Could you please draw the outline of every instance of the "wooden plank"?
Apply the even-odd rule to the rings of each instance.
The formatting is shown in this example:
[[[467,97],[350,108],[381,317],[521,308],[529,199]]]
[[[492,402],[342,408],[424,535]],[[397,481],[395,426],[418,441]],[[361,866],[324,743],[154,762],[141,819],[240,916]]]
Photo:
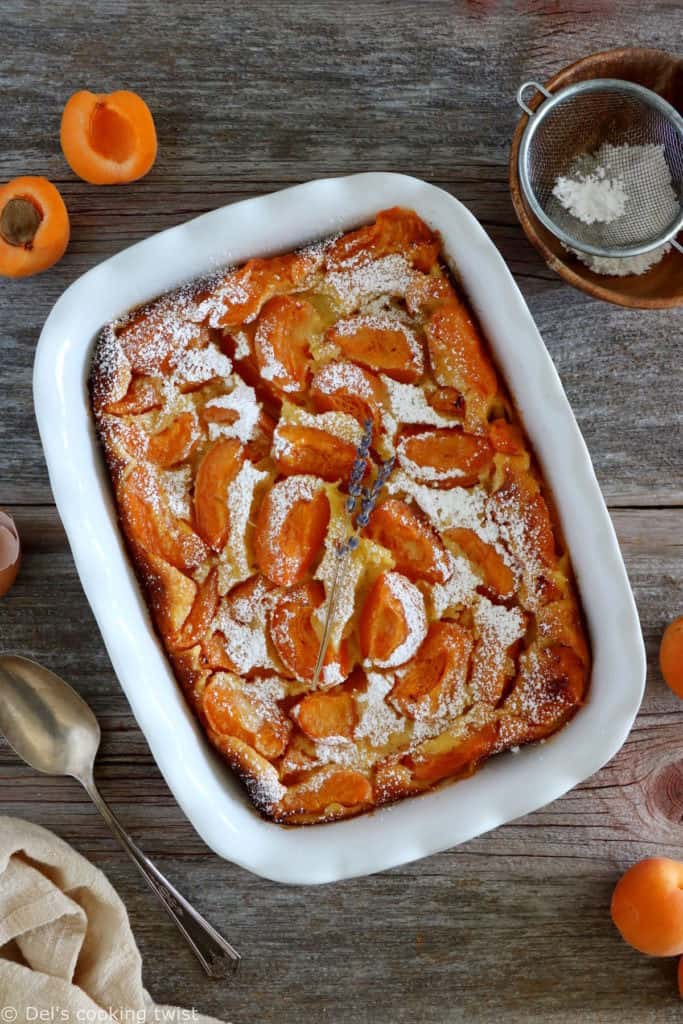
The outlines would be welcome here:
[[[254,0],[249,4],[95,0],[87,5],[68,0],[4,0],[1,82],[3,101],[0,181],[25,173],[46,174],[60,185],[72,215],[72,244],[61,265],[33,280],[0,283],[0,394],[0,503],[13,505],[26,546],[25,564],[14,590],[0,602],[0,645],[34,656],[72,681],[95,709],[104,730],[98,775],[103,791],[146,851],[244,953],[243,971],[234,983],[208,983],[73,781],[36,776],[0,744],[0,809],[52,827],[106,871],[126,902],[145,962],[145,981],[156,998],[211,1012],[235,1023],[321,1021],[336,1024],[591,1022],[678,1021],[673,962],[643,958],[619,943],[608,919],[609,893],[620,870],[639,857],[658,852],[680,857],[683,790],[679,751],[683,712],[658,675],[655,652],[664,623],[683,610],[683,508],[680,464],[682,365],[681,318],[677,312],[640,314],[598,304],[562,285],[525,241],[509,201],[506,164],[509,140],[517,115],[513,94],[524,79],[548,76],[585,53],[625,43],[670,48],[680,21],[680,6],[670,0],[597,5],[586,0],[470,0],[368,0],[353,4],[320,0]],[[54,301],[75,277],[128,244],[207,209],[311,178],[370,169],[389,169],[425,177],[462,199],[484,223],[517,278],[563,379],[610,504],[635,591],[648,649],[648,691],[634,730],[620,754],[596,776],[547,808],[447,853],[377,876],[317,889],[289,889],[262,881],[210,854],[179,810],[157,770],[115,678],[74,570],[51,497],[32,412],[30,374],[37,334]],[[114,89],[138,89],[155,112],[162,148],[150,177],[127,188],[96,189],[74,179],[59,153],[56,134],[64,98],[75,88]]]
[[[683,485],[677,470],[683,381],[680,317],[652,311],[646,317],[597,303],[561,285],[527,243],[514,217],[507,187],[507,148],[516,117],[514,92],[524,78],[549,75],[566,62],[596,47],[622,43],[625,22],[640,44],[665,45],[674,8],[664,3],[646,11],[634,0],[621,4],[619,13],[584,3],[472,3],[460,9],[444,1],[353,4],[353,12],[338,3],[254,3],[247,5],[203,3],[200,17],[188,3],[176,3],[157,26],[153,5],[141,2],[80,5],[63,0],[46,8],[26,0],[9,0],[3,8],[3,36],[8,59],[0,74],[6,109],[0,158],[0,177],[43,172],[60,184],[72,214],[73,242],[60,266],[36,279],[0,283],[3,348],[0,382],[4,405],[0,426],[0,502],[49,502],[49,487],[31,409],[30,376],[35,344],[42,324],[58,295],[78,274],[132,242],[212,207],[321,175],[387,168],[424,177],[455,193],[480,217],[517,277],[563,378],[609,501],[617,505],[667,505],[683,503]],[[140,89],[156,114],[161,145],[159,160],[146,180],[125,188],[95,189],[73,179],[56,144],[61,105],[72,84],[83,84],[88,70],[100,89],[117,88],[126,67],[126,85]],[[134,67],[130,61],[130,39],[136,39]]]
[[[103,792],[146,851],[245,953],[244,971],[233,986],[208,985],[125,861],[75,781],[36,776],[0,744],[1,809],[52,828],[107,872],[125,898],[147,965],[149,987],[160,996],[222,1015],[233,1021],[296,1021],[304,1006],[309,1019],[341,1022],[490,1021],[502,1013],[509,1021],[590,1019],[602,1021],[675,1019],[673,964],[640,958],[617,941],[608,919],[609,894],[619,871],[640,857],[655,854],[682,856],[680,744],[683,708],[666,689],[656,667],[657,644],[665,622],[683,607],[683,510],[616,510],[614,519],[636,595],[648,649],[649,673],[647,696],[631,737],[617,757],[593,778],[546,808],[454,850],[378,876],[315,889],[291,889],[267,883],[210,855],[176,805],[150,755],[114,677],[79,582],[54,508],[12,508],[25,542],[25,562],[15,587],[0,603],[0,634],[3,646],[35,657],[66,676],[89,701],[103,724],[103,741],[97,776]]]
[[[683,335],[670,311],[650,311],[645,319],[635,317],[632,311],[596,302],[551,280],[515,224],[489,221],[483,221],[516,274],[561,377],[592,456],[606,499],[612,505],[683,505],[683,481],[679,472],[682,414],[679,397],[683,390]],[[243,197],[249,193],[218,187],[210,200],[194,191],[181,215],[177,206],[188,197],[176,195],[172,214],[165,201],[150,192],[137,201],[139,216],[124,214],[113,220],[105,233],[95,228],[105,215],[100,207],[89,213],[83,208],[88,201],[79,193],[82,221],[74,214],[74,243],[62,264],[43,277],[21,281],[0,281],[0,308],[3,312],[5,342],[0,370],[0,385],[6,403],[0,423],[0,503],[42,503],[52,500],[32,409],[31,372],[35,346],[41,325],[60,293],[80,272],[133,241],[212,205]],[[471,194],[457,184],[441,182],[453,194],[465,195],[473,209],[489,207],[498,193],[502,220],[510,219],[509,202],[500,171],[499,192],[477,197],[483,183],[470,184]],[[174,195],[170,189],[164,197],[171,204]],[[273,181],[265,191],[284,183]]]

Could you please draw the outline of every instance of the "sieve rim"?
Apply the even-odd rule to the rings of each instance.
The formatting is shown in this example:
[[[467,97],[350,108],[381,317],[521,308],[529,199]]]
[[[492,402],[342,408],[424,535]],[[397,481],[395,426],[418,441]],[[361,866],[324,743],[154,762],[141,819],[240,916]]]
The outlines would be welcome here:
[[[518,170],[522,192],[533,213],[550,232],[568,247],[595,256],[611,258],[626,258],[647,253],[671,241],[678,247],[674,239],[683,228],[683,204],[679,204],[679,215],[666,229],[653,239],[637,245],[612,248],[595,246],[577,239],[563,230],[546,213],[536,198],[529,176],[529,151],[534,135],[549,113],[562,101],[572,96],[587,93],[605,91],[617,91],[631,93],[650,106],[656,108],[675,128],[683,141],[683,116],[662,97],[650,89],[630,81],[612,78],[586,80],[566,86],[554,93],[549,93],[546,87],[539,88],[539,83],[530,81],[522,85],[517,94],[518,102],[524,111],[528,109],[520,98],[528,87],[533,85],[546,97],[531,114],[526,113],[528,120],[521,138],[518,157]]]

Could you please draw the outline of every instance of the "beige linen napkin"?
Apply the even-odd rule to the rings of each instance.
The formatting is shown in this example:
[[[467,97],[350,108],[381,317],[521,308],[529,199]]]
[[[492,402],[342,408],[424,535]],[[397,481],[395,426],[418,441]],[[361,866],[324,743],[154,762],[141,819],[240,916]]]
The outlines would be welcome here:
[[[124,905],[104,874],[51,832],[25,821],[0,815],[0,1024],[29,1021],[72,1022],[84,1021],[88,1024],[107,1024],[193,1021],[197,1024],[221,1024],[214,1019],[200,1016],[195,1010],[156,1006],[143,988],[141,977],[141,958],[132,933]]]

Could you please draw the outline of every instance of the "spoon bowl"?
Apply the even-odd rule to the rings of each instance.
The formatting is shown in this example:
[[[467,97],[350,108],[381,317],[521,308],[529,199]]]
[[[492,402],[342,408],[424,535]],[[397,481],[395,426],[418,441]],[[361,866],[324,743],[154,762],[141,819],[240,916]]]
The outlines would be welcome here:
[[[14,655],[1,655],[0,660],[0,731],[20,758],[37,771],[51,775],[69,775],[81,782],[122,847],[134,863],[186,940],[209,976],[222,977],[237,967],[240,957],[236,951],[188,902],[134,843],[102,797],[94,783],[94,763],[100,742],[100,728],[94,713],[73,688],[57,675],[32,660]]]
[[[0,656],[0,730],[16,753],[31,767],[40,772],[51,775],[70,775],[82,781],[92,776],[92,768],[100,742],[100,730],[98,722],[90,708],[77,692],[56,674],[29,659],[18,656]]]

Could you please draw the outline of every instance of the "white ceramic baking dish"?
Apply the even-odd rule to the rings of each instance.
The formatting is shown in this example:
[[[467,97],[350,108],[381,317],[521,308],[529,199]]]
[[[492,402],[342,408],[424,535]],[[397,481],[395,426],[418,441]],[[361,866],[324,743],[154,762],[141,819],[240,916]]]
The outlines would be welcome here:
[[[638,617],[617,541],[583,440],[551,360],[524,301],[498,251],[471,213],[448,193],[415,178],[392,174],[371,173],[313,182],[218,209],[132,246],[83,275],[58,300],[41,333],[34,369],[35,407],[53,490],[81,580],[121,684],[166,781],[196,830],[216,853],[270,879],[291,883],[320,883],[378,871],[444,850],[543,806],[598,770],[622,746],[637,712],[644,688],[645,658]],[[177,285],[226,264],[282,251],[370,220],[380,209],[394,205],[411,207],[442,236],[445,253],[453,261],[514,396],[555,498],[577,576],[592,641],[594,665],[588,702],[564,730],[545,743],[496,757],[469,779],[347,822],[288,829],[262,820],[252,809],[236,780],[210,749],[186,704],[154,632],[120,537],[105,469],[90,417],[86,385],[94,338],[103,323]]]

